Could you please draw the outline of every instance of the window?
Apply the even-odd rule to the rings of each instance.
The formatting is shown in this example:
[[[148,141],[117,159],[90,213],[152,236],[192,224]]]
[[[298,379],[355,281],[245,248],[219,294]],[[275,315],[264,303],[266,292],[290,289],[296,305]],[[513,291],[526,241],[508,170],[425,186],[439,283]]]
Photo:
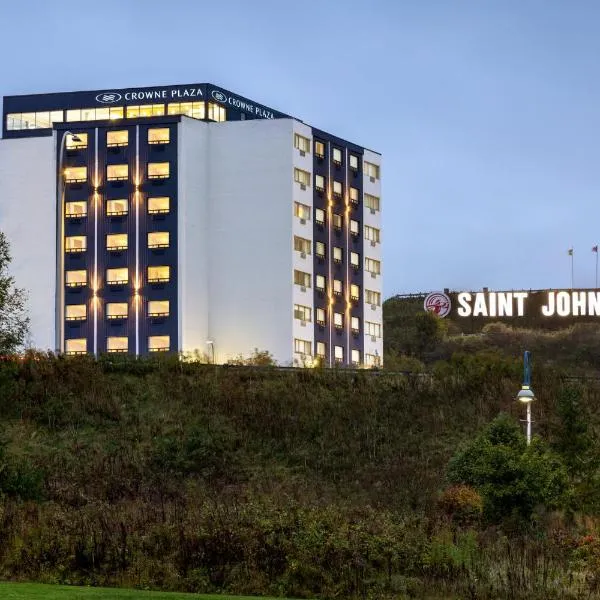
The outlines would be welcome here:
[[[352,331],[356,333],[360,331],[360,318],[352,315],[351,320],[351,327]]]
[[[106,247],[108,251],[119,251],[126,250],[128,246],[128,238],[127,234],[106,234]]]
[[[87,240],[86,242],[86,236],[66,236],[65,239],[65,252],[70,253],[75,253],[84,252],[86,249]]]
[[[298,339],[294,339],[294,353],[300,354],[308,356],[312,355],[311,341],[309,341]]]
[[[315,254],[320,258],[324,258],[326,255],[326,244],[323,242],[319,241],[315,242]]]
[[[344,358],[344,350],[342,346],[334,346],[334,354],[335,362],[338,363],[343,362]]]
[[[87,167],[67,167],[64,171],[64,176],[65,182],[70,183],[84,182],[87,181]]]
[[[95,111],[95,116],[96,120],[108,120],[110,117],[110,108],[108,107],[102,107],[100,108],[96,108]]]
[[[380,338],[381,336],[381,324],[372,322],[365,321],[365,331],[366,335],[373,337]]]
[[[106,216],[123,216],[128,214],[128,199],[114,199],[112,200],[106,200]]]
[[[343,219],[341,215],[337,214],[333,214],[333,225],[335,229],[341,230],[343,226]]]
[[[365,230],[364,234],[365,240],[373,242],[372,246],[373,245],[380,242],[380,230],[376,228],[369,226],[365,225]]]
[[[169,248],[169,238],[170,240],[169,232],[148,232],[148,238],[147,236],[148,244],[148,248],[150,249]]]
[[[65,202],[65,216],[68,218],[79,218],[87,216],[87,201],[73,201],[71,202]]]
[[[359,254],[355,252],[351,252],[350,255],[350,263],[352,267],[357,269],[360,268],[360,256]]]
[[[109,285],[122,285],[128,283],[128,268],[110,268],[106,270],[106,283]]]
[[[107,165],[107,181],[123,181],[128,179],[128,164],[119,164],[115,165]]]
[[[306,255],[311,253],[311,241],[307,239],[298,236],[294,236],[294,250],[302,253]]]
[[[356,284],[351,284],[350,289],[350,296],[352,300],[358,300],[360,296],[360,286]]]
[[[380,292],[371,290],[365,290],[365,300],[366,304],[372,304],[370,305],[380,306],[381,296]]]
[[[303,189],[310,186],[311,176],[309,172],[296,168],[294,170],[294,181],[300,184]]]
[[[351,361],[353,365],[359,365],[360,363],[360,351],[354,348],[351,352]]]
[[[365,161],[364,165],[365,175],[369,177],[372,181],[380,178],[380,169],[379,165],[376,165]]]
[[[205,102],[186,102],[182,103],[168,103],[168,115],[176,115],[181,114],[197,119],[205,119]]]
[[[333,261],[336,263],[342,263],[343,259],[343,252],[342,248],[338,247],[334,247],[333,250]]]
[[[170,197],[148,197],[148,214],[165,214],[169,213],[170,207]]]
[[[337,148],[333,148],[332,159],[333,163],[337,165],[341,165],[342,163],[342,152],[341,150]]]
[[[66,135],[66,150],[72,150],[85,149],[88,145],[88,133],[78,133],[74,135]]]
[[[81,287],[87,285],[87,270],[70,270],[65,272],[65,283],[67,287]]]
[[[152,128],[148,130],[148,145],[166,144],[170,142],[170,132],[169,128]]]
[[[316,208],[315,211],[315,222],[319,225],[323,225],[325,222],[325,211],[322,209]]]
[[[350,219],[350,231],[351,235],[355,236],[359,236],[360,230],[359,222],[353,219]]]
[[[113,106],[109,108],[109,119],[112,120],[122,119],[124,116],[124,108],[122,107],[117,107]]]
[[[126,107],[127,118],[136,118],[143,117],[160,116],[165,114],[165,108],[164,104],[153,104],[155,105],[150,105],[130,106]]]
[[[381,363],[379,355],[365,354],[365,365],[369,367],[379,367]]]
[[[128,145],[128,130],[117,130],[113,131],[107,131],[107,147],[123,147]]]
[[[333,317],[334,326],[339,329],[344,327],[343,326],[343,314],[341,313],[334,312]]]
[[[126,303],[110,302],[106,304],[106,318],[109,320],[117,320],[126,319],[128,316],[128,304]]]
[[[381,273],[381,265],[380,261],[373,259],[365,258],[365,270],[373,274],[373,275],[377,275]]]
[[[315,140],[314,144],[315,150],[315,156],[318,158],[323,158],[325,155],[325,145],[322,141]]]
[[[169,310],[170,308],[168,300],[156,301],[148,301],[148,316],[153,317],[164,317],[169,316]]]
[[[320,175],[315,175],[315,189],[318,191],[324,191],[325,189],[325,180],[324,176]]]
[[[349,192],[349,196],[350,202],[356,205],[359,203],[359,192],[358,188],[350,187]]]
[[[311,308],[306,306],[294,304],[294,318],[306,322],[311,322]]]
[[[75,305],[66,305],[65,310],[65,321],[81,321],[86,320],[87,316],[87,306],[84,304],[79,304]]]
[[[294,147],[300,151],[300,152],[305,154],[310,152],[310,139],[309,139],[296,133],[294,135]]]
[[[317,342],[316,345],[316,353],[319,358],[325,358],[326,354],[326,344],[323,342]]]
[[[158,163],[148,163],[148,177],[151,179],[165,179],[169,177],[170,173],[170,163],[166,162],[162,162]]]
[[[334,278],[333,287],[333,291],[334,295],[341,296],[343,293],[343,284],[341,280],[335,279]]]
[[[150,352],[169,351],[170,347],[170,336],[148,336],[148,349]]]
[[[350,169],[354,171],[358,171],[359,169],[359,158],[357,155],[351,154],[349,156],[349,165]]]
[[[298,202],[294,202],[294,215],[302,220],[307,221],[310,219],[310,206]]]
[[[63,110],[57,111],[45,111],[34,113],[15,113],[7,114],[7,119],[6,124],[7,130],[37,129],[44,128],[50,128],[53,123],[63,122]]]
[[[333,193],[335,197],[341,198],[343,194],[343,187],[341,182],[335,181],[333,183]]]
[[[364,194],[364,203],[366,208],[370,209],[372,213],[376,212],[380,210],[380,198],[369,194]]]
[[[311,278],[310,274],[298,270],[294,270],[294,283],[302,287],[307,288],[311,287]]]
[[[219,122],[224,122],[226,119],[226,113],[225,108],[217,104],[213,103],[208,103],[208,119]]]
[[[326,324],[326,315],[325,310],[321,308],[317,308],[316,311],[316,320],[317,324],[322,325]]]
[[[107,338],[107,353],[123,353],[127,352],[128,348],[128,337],[117,337],[111,336]]]
[[[81,109],[71,109],[66,111],[66,121],[68,122],[72,122],[81,121]]]
[[[78,338],[76,339],[69,339],[65,340],[65,351],[67,355],[85,354],[87,351],[87,338]]]
[[[149,266],[147,270],[148,283],[153,283],[168,282],[170,279],[170,266]]]
[[[326,286],[326,280],[325,276],[321,275],[316,275],[315,278],[315,285],[316,289],[321,291],[325,290]]]

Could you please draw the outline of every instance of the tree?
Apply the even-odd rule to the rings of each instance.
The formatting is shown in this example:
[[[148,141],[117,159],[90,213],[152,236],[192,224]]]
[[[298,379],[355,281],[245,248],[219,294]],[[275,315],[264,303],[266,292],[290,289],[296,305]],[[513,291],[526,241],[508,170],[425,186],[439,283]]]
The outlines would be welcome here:
[[[9,243],[4,234],[0,232],[0,356],[12,353],[19,349],[25,341],[29,328],[29,319],[25,313],[26,295],[24,290],[15,287],[14,278],[9,275],[8,269],[11,259]]]

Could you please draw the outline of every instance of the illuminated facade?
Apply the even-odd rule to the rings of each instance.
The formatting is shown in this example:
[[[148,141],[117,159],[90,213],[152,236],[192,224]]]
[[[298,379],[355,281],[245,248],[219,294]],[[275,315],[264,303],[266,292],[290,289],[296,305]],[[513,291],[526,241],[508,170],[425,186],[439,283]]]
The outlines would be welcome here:
[[[205,354],[219,363],[257,349],[269,350],[280,364],[308,364],[379,365],[382,354],[382,315],[380,155],[311,127],[294,118],[206,83],[158,88],[5,97],[0,152],[0,226],[11,240],[17,283],[29,291],[34,346],[69,353],[125,352],[138,355],[162,351]]]

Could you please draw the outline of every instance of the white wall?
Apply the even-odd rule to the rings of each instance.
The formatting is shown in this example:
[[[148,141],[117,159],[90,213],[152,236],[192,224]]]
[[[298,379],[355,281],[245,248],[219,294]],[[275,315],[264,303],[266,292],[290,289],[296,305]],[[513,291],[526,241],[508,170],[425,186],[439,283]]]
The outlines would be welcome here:
[[[11,273],[15,278],[17,287],[24,288],[28,294],[28,310],[31,321],[31,345],[42,350],[55,349],[55,288],[56,266],[56,220],[55,155],[52,136],[24,139],[0,139],[0,231],[5,233],[11,246],[13,261],[10,268]]]

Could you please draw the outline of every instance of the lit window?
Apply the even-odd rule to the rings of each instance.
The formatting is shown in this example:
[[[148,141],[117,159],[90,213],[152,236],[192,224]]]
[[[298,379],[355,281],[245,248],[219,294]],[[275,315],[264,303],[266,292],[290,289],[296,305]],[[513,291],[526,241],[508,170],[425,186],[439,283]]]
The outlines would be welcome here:
[[[148,232],[148,248],[152,249],[163,248],[169,248],[169,232]]]
[[[169,316],[169,308],[170,308],[168,300],[156,301],[148,301],[148,316],[153,317],[164,317]]]
[[[335,279],[334,278],[333,287],[333,291],[334,295],[341,296],[343,293],[343,284],[341,280]]]
[[[107,181],[123,181],[128,179],[128,164],[119,164],[115,165],[107,165]]]
[[[21,113],[10,113],[6,115],[6,129],[9,131],[16,130],[20,130],[24,128],[22,125]]]
[[[159,116],[164,115],[165,109],[164,104],[156,104],[152,105],[130,106],[129,105],[126,109],[127,118],[150,117],[155,116]]]
[[[91,121],[96,120],[96,109],[94,108],[85,108],[81,109],[81,120],[84,121]]]
[[[343,328],[343,315],[340,313],[334,312],[333,317],[334,326],[337,328]]]
[[[310,206],[298,202],[294,202],[294,215],[302,220],[307,221],[310,219]]]
[[[75,135],[66,135],[66,146],[67,150],[72,150],[83,149],[87,148],[88,144],[88,133],[78,133]]]
[[[315,211],[315,222],[319,225],[323,225],[325,222],[325,211],[322,209],[316,208]]]
[[[323,242],[319,241],[315,242],[315,253],[318,257],[323,258],[326,256],[326,244]]]
[[[353,316],[352,318],[351,316],[351,328],[353,332],[358,332],[360,329],[360,321],[359,317],[357,317]]]
[[[109,285],[122,285],[128,283],[128,277],[129,273],[127,268],[110,268],[106,270],[106,283]]]
[[[297,270],[294,270],[294,284],[298,285],[304,288],[308,288],[311,287],[311,274]]]
[[[325,145],[323,142],[315,140],[314,144],[315,148],[315,156],[319,158],[323,158],[325,155]]]
[[[355,252],[351,252],[350,255],[350,262],[351,266],[355,268],[359,268],[360,266],[360,256],[359,254]]]
[[[169,143],[170,139],[170,132],[169,128],[152,128],[148,130],[148,142],[150,145],[161,144],[165,144]]]
[[[312,354],[311,342],[309,341],[298,339],[294,339],[294,352],[298,354],[309,356]]]
[[[356,205],[359,203],[359,192],[358,188],[350,187],[349,192],[349,196],[350,202]]]
[[[343,195],[343,187],[341,182],[335,181],[333,183],[333,195],[339,198]]]
[[[341,165],[342,163],[342,152],[341,150],[337,148],[333,148],[332,159],[333,163],[337,165]]]
[[[126,303],[110,302],[106,304],[106,318],[110,320],[120,320],[128,318],[128,304]]]
[[[147,272],[148,282],[152,283],[167,282],[170,280],[170,266],[149,266]]]
[[[187,102],[185,103],[170,103],[168,106],[168,115],[177,115],[181,114],[197,119],[205,119],[205,102]]]
[[[148,163],[148,177],[151,179],[164,179],[169,177],[170,173],[170,163],[166,162],[159,163]]]
[[[380,169],[379,165],[376,165],[365,161],[364,166],[365,175],[369,177],[372,181],[373,180],[379,179],[380,175]]]
[[[165,214],[169,213],[170,207],[170,197],[148,197],[148,214]]]
[[[311,322],[311,308],[306,306],[294,304],[294,318],[306,322]]]
[[[108,107],[104,107],[100,108],[96,108],[95,112],[96,120],[108,120],[110,117],[110,108]]]
[[[298,236],[294,236],[294,250],[302,253],[306,255],[311,253],[311,241],[307,239]]]
[[[349,165],[350,169],[354,171],[358,171],[359,169],[359,159],[357,155],[351,154],[349,156]]]
[[[111,336],[107,338],[107,352],[112,353],[123,353],[127,352],[128,348],[128,337],[119,337]]]
[[[379,355],[365,354],[365,365],[369,367],[379,367],[381,363]]]
[[[65,321],[81,321],[86,320],[87,314],[87,308],[85,304],[79,304],[75,305],[66,305],[65,310]]]
[[[316,347],[316,352],[317,356],[321,358],[325,358],[326,352],[326,344],[323,342],[317,342]]]
[[[333,261],[336,263],[342,263],[343,259],[343,252],[342,248],[338,247],[334,247],[333,250]]]
[[[366,335],[377,338],[381,338],[381,324],[372,322],[365,321],[365,331]]]
[[[114,199],[112,200],[106,200],[106,212],[107,216],[123,216],[128,214],[128,199]]]
[[[381,296],[380,292],[371,290],[365,290],[365,300],[366,304],[370,304],[376,306],[380,306],[381,300]]]
[[[53,123],[59,122],[63,122],[63,112],[62,111],[48,111],[36,112],[34,116],[35,120],[35,129],[46,129],[51,128]],[[26,127],[15,127],[18,129],[24,128],[26,129],[33,128],[32,126],[33,120],[29,120]],[[20,121],[22,114],[17,115],[8,115],[8,118],[17,116]],[[31,119],[31,117],[26,112],[25,116]]]
[[[64,114],[62,110],[57,110],[53,111],[50,111],[50,115],[51,123],[59,123],[64,121]]]
[[[64,171],[64,178],[67,183],[84,182],[87,180],[87,167],[67,167]]]
[[[353,219],[350,219],[350,231],[351,235],[355,236],[359,236],[360,230],[359,222]]]
[[[65,216],[69,218],[79,218],[87,216],[87,201],[73,201],[71,202],[65,202]]]
[[[322,325],[324,325],[326,321],[326,315],[325,310],[321,308],[317,308],[316,311],[316,318],[317,324]]]
[[[364,201],[365,207],[371,210],[371,212],[375,212],[380,210],[380,198],[369,194],[364,194]]]
[[[326,277],[322,275],[316,275],[315,278],[315,285],[316,289],[321,291],[325,290],[326,286]]]
[[[109,110],[109,117],[111,120],[122,119],[124,116],[124,108],[122,107],[110,107]]]
[[[341,215],[337,214],[333,214],[333,224],[334,228],[338,229],[342,229],[343,225],[343,219]]]
[[[208,119],[213,121],[222,122],[226,120],[226,113],[225,108],[217,104],[213,103],[208,103]]]
[[[67,287],[81,287],[87,285],[87,270],[70,270],[65,272],[65,283]]]
[[[65,251],[68,253],[75,253],[84,252],[86,249],[87,240],[86,242],[86,236],[66,236],[65,239]]]
[[[355,349],[354,348],[351,352],[351,361],[353,365],[359,365],[360,363],[360,351]]]
[[[298,183],[305,188],[310,186],[311,176],[309,172],[296,168],[294,170],[294,181]]]
[[[69,122],[74,122],[81,121],[81,109],[71,109],[66,111],[66,121]]]
[[[350,287],[350,296],[352,300],[358,300],[360,296],[360,286],[356,284],[351,284]]]
[[[170,336],[149,336],[148,341],[148,349],[150,352],[169,351],[170,347]]]
[[[87,338],[78,338],[76,339],[69,339],[65,340],[65,351],[67,355],[84,354],[87,352]]]
[[[305,154],[310,152],[310,139],[307,138],[296,133],[294,136],[294,147]]]
[[[344,348],[341,346],[335,346],[334,349],[334,357],[336,362],[343,362],[344,358]]]
[[[316,174],[315,177],[315,189],[318,191],[324,191],[325,189],[325,180],[324,176]]]
[[[107,131],[107,147],[123,147],[128,145],[129,134],[128,130],[117,130],[113,131]]]
[[[106,234],[106,246],[107,250],[112,251],[117,251],[126,250],[128,246],[128,238],[127,234]]]
[[[380,242],[380,230],[376,228],[369,226],[365,226],[365,230],[364,234],[365,240],[371,241],[375,244]]]
[[[381,272],[381,265],[380,261],[373,259],[369,258],[365,258],[365,270],[370,273],[374,275],[379,275]]]

